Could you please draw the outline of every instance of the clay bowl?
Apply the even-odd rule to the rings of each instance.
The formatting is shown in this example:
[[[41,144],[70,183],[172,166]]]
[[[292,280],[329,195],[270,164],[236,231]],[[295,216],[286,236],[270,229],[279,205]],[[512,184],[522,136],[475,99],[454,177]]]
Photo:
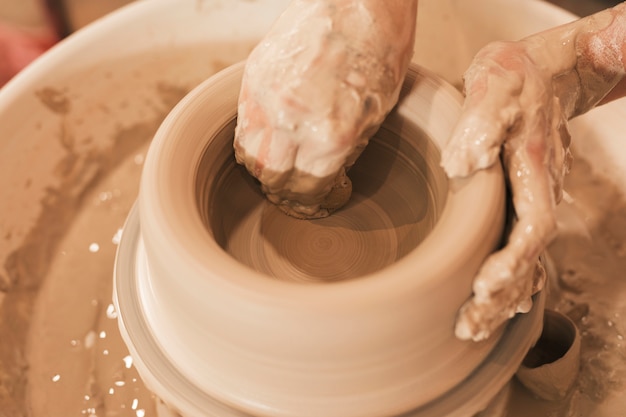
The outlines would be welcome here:
[[[461,342],[453,334],[456,312],[471,293],[472,278],[483,260],[500,242],[504,215],[504,189],[501,168],[497,166],[464,180],[449,181],[439,166],[440,151],[460,113],[461,95],[453,88],[418,67],[411,68],[397,106],[350,173],[355,191],[349,205],[324,220],[306,221],[289,218],[264,199],[256,182],[234,160],[232,145],[242,64],[226,69],[195,89],[173,110],[157,132],[146,159],[137,207],[129,218],[119,250],[116,271],[116,296],[123,336],[148,387],[183,415],[335,416],[387,416],[415,410],[452,389],[478,367],[499,340],[500,333],[483,343]]]

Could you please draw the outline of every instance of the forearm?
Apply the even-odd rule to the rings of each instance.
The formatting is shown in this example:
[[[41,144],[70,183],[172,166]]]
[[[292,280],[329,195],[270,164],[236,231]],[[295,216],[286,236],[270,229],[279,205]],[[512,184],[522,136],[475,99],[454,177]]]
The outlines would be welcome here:
[[[536,34],[522,40],[526,47],[530,57],[538,68],[553,78],[556,92],[566,116],[570,118],[584,113],[600,103],[626,95],[626,85],[623,80],[626,72],[626,2],[617,6],[571,23]]]

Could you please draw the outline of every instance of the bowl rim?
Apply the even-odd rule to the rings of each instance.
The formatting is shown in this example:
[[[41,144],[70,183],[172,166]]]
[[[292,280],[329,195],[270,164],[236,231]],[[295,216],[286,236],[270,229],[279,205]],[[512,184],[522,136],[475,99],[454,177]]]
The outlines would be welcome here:
[[[113,300],[118,316],[118,323],[122,337],[133,359],[133,363],[146,386],[166,404],[181,414],[190,416],[217,415],[225,417],[249,417],[238,410],[234,409],[212,397],[195,384],[191,383],[180,370],[175,367],[150,330],[150,326],[143,313],[136,278],[138,263],[142,262],[143,251],[138,208],[136,204],[131,210],[123,228],[124,232],[117,251],[114,273]],[[544,290],[533,296],[533,307],[528,313],[516,316],[510,320],[502,337],[484,361],[465,379],[441,396],[414,410],[402,415],[406,417],[464,417],[484,410],[505,384],[511,380],[528,351],[541,335],[547,294]],[[512,363],[516,366],[503,366]]]
[[[141,235],[150,273],[138,276],[143,311],[156,339],[190,380],[221,401],[240,406],[253,413],[288,415],[307,409],[310,415],[332,415],[342,409],[346,416],[361,415],[398,414],[417,407],[443,394],[468,376],[480,364],[498,342],[502,331],[480,344],[458,341],[453,332],[457,310],[470,295],[474,275],[484,260],[500,243],[504,217],[504,180],[499,164],[463,179],[450,179],[446,203],[434,228],[421,244],[395,263],[363,277],[330,283],[299,283],[272,279],[235,260],[207,233],[196,203],[195,172],[206,147],[198,137],[210,138],[234,119],[243,69],[243,62],[220,71],[186,96],[163,121],[146,156],[138,200]],[[438,77],[414,65],[409,71],[395,112],[402,117],[418,117],[412,121],[442,147],[461,111],[461,94]],[[380,364],[367,369],[377,375],[363,380],[359,370],[374,363]],[[343,391],[329,392],[329,381],[340,380]],[[446,378],[432,378],[445,361]],[[394,355],[390,345],[409,355]],[[236,378],[243,373],[247,375],[245,381]],[[419,394],[406,396],[407,389]],[[415,108],[432,110],[414,113]]]
[[[411,282],[407,284],[414,289],[415,285],[426,286],[436,284],[426,277],[414,280],[415,270],[435,271],[428,276],[435,276],[445,272],[453,262],[437,262],[437,256],[444,247],[450,257],[466,264],[467,252],[478,240],[485,237],[485,226],[493,224],[499,228],[498,219],[504,209],[504,178],[501,165],[496,164],[467,178],[449,180],[449,191],[445,207],[433,229],[421,244],[400,260],[378,271],[353,279],[330,283],[295,283],[273,279],[242,264],[230,256],[203,231],[204,226],[194,206],[184,212],[189,217],[173,216],[162,205],[170,201],[191,200],[192,187],[182,187],[195,181],[189,172],[182,173],[172,182],[176,168],[165,160],[180,153],[176,144],[169,140],[170,132],[180,128],[189,121],[188,109],[197,106],[197,102],[204,96],[221,94],[230,104],[222,104],[212,115],[217,131],[236,117],[236,103],[238,92],[229,91],[224,86],[239,82],[244,63],[242,62],[221,71],[194,89],[172,110],[156,133],[145,160],[138,201],[143,234],[157,239],[166,237],[151,233],[156,229],[165,229],[176,255],[189,262],[200,272],[211,275],[215,273],[231,276],[231,284],[267,294],[276,292],[283,297],[303,297],[309,299],[318,293],[324,298],[328,292],[345,295],[380,296],[380,280],[394,279],[393,286],[405,287],[407,277]],[[434,89],[433,103],[438,106],[455,105],[447,108],[449,120],[455,120],[460,113],[462,95],[446,82],[418,65],[411,64],[412,71],[406,76],[411,89]],[[465,240],[454,238],[458,219],[468,219],[469,230],[464,234]],[[193,217],[194,246],[187,245],[190,236],[179,234],[181,230],[189,231],[184,222]],[[194,155],[196,159],[189,162],[190,171],[194,170],[203,150],[199,149]],[[437,145],[440,149],[444,139],[439,138]],[[222,264],[211,262],[218,259]],[[396,109],[402,111],[402,104]]]

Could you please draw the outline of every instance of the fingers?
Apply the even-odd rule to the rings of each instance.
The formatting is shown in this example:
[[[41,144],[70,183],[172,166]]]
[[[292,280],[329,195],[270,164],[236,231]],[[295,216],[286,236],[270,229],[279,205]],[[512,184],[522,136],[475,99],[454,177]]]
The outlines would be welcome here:
[[[537,259],[535,267],[525,278],[515,282],[522,286],[507,287],[507,291],[502,293],[502,296],[495,296],[488,302],[484,302],[475,298],[470,299],[460,309],[455,329],[455,336],[461,340],[472,340],[477,342],[488,338],[505,322],[511,318],[517,313],[528,313],[532,307],[532,297],[544,284],[546,277],[545,269],[541,262]],[[514,293],[517,297],[505,297]],[[518,299],[523,300],[518,303]]]
[[[504,164],[510,182],[517,219],[505,247],[488,258],[475,279],[473,288],[474,292],[473,298],[460,310],[455,331],[457,337],[464,339],[481,340],[488,337],[504,322],[519,312],[528,312],[532,305],[530,297],[544,285],[545,277],[545,269],[535,267],[540,254],[556,233],[554,173],[563,171],[558,165],[563,163],[563,159],[554,157],[557,153],[553,147],[557,139],[553,137],[557,130],[545,127],[559,125],[553,121],[553,112],[547,112],[544,117],[525,122],[527,129],[508,139],[504,146]]]
[[[455,329],[455,333],[459,339],[479,341],[486,339],[504,323],[518,313],[527,313],[532,307],[532,295],[543,288],[546,279],[545,270],[539,261],[539,254],[543,249],[551,234],[552,222],[532,218],[516,224],[513,232],[518,235],[527,233],[530,228],[538,229],[545,228],[546,235],[539,235],[528,238],[521,239],[490,256],[483,265],[474,282],[474,295],[460,310]]]
[[[517,221],[512,229],[505,247],[488,258],[475,278],[472,298],[461,308],[457,320],[455,332],[460,339],[480,340],[488,337],[504,322],[519,312],[528,312],[532,306],[531,296],[545,285],[545,269],[536,266],[539,255],[556,234],[555,204],[561,199],[563,178],[568,171],[571,158],[569,147],[570,138],[562,105],[554,94],[552,77],[542,73],[540,68],[526,54],[523,43],[498,42],[489,45],[479,52],[465,75],[466,99],[462,116],[448,144],[442,153],[442,165],[449,176],[467,176],[496,162],[501,150],[503,164],[510,184]]]
[[[323,146],[317,144],[311,135],[299,136],[289,129],[276,122],[273,113],[257,102],[247,91],[245,81],[239,103],[238,123],[235,134],[234,147],[237,162],[245,166],[250,173],[260,181],[262,190],[269,200],[289,215],[299,218],[316,218],[325,217],[348,201],[352,189],[350,181],[342,167],[343,158],[341,150],[327,150],[333,157],[318,156],[325,150]],[[325,169],[328,174],[317,174],[301,168],[310,166],[317,160],[327,163]],[[338,142],[331,137],[327,142]],[[323,135],[322,130],[318,129],[318,136]],[[316,148],[310,151],[307,147]]]
[[[442,154],[441,164],[449,177],[467,176],[478,170],[486,168],[497,162],[501,146],[510,135],[514,134],[523,111],[519,102],[524,80],[518,72],[504,70],[496,60],[509,60],[509,54],[516,53],[507,49],[507,44],[498,43],[490,45],[481,51],[464,76],[466,96],[462,114]]]
[[[403,79],[407,71],[412,51],[415,20],[415,2],[406,10],[404,3],[391,7],[383,3],[347,0],[339,2],[294,1],[262,41],[251,53],[246,64],[239,103],[238,124],[235,135],[235,149],[237,161],[245,165],[249,172],[259,180],[268,199],[296,217],[324,217],[345,200],[351,187],[343,169],[352,165],[373,134],[397,101]],[[330,3],[340,7],[328,7]]]
[[[462,177],[470,175],[480,169],[488,168],[498,160],[502,143],[506,135],[505,124],[497,121],[497,115],[490,114],[489,109],[480,108],[464,113],[454,130],[450,140],[442,152],[441,166],[449,177]]]

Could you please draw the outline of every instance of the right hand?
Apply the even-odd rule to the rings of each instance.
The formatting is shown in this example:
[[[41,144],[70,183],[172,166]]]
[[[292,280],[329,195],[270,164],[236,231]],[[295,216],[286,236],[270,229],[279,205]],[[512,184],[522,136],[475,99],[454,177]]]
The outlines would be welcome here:
[[[294,0],[266,36],[252,52],[247,61],[239,100],[238,117],[234,146],[237,159],[259,180],[268,199],[293,216],[310,218],[326,216],[349,198],[349,182],[344,171],[353,164],[396,101],[412,55],[417,5],[416,0]],[[330,193],[334,186],[337,193]]]

